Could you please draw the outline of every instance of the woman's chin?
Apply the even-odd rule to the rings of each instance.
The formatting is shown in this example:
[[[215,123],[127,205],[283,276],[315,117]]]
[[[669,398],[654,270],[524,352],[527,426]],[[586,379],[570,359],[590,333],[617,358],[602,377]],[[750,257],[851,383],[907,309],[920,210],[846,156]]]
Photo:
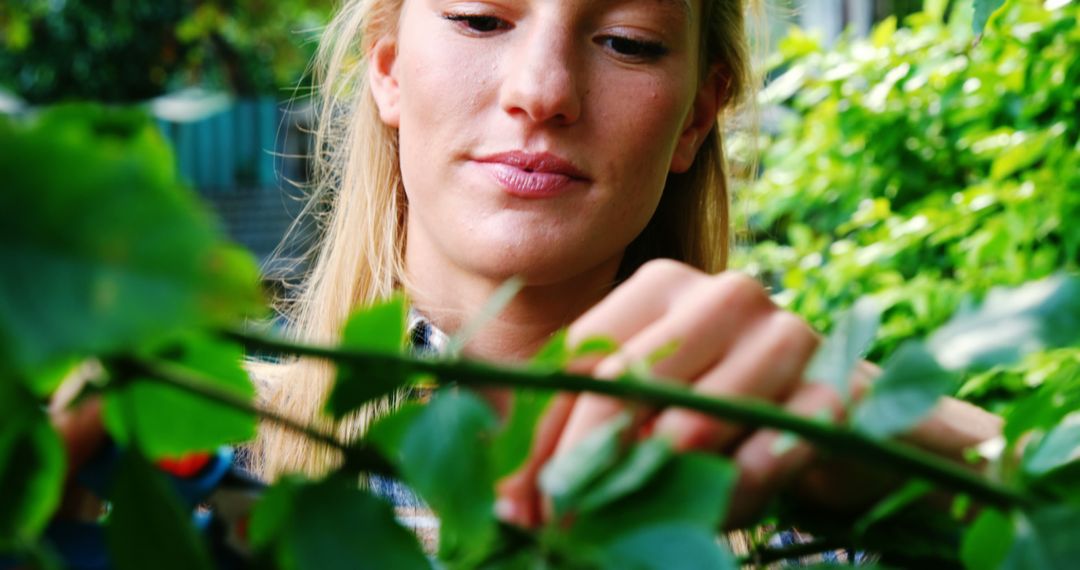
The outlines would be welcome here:
[[[466,261],[468,271],[493,281],[502,281],[515,276],[522,279],[526,286],[548,286],[575,281],[584,275],[596,272],[610,272],[613,279],[621,257],[621,252],[614,255],[590,255],[579,248],[568,248],[559,244],[520,244],[517,248],[499,250],[487,249],[487,255],[469,257]]]

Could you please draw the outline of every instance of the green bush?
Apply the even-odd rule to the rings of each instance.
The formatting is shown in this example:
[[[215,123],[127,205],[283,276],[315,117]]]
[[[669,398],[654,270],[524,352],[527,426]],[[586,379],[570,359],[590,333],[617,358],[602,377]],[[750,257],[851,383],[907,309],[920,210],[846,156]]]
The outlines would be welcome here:
[[[314,37],[329,17],[331,4],[304,0],[265,2],[261,0],[219,0],[195,3],[190,0],[132,1],[108,1],[68,0],[60,3],[41,0],[15,0],[0,7],[0,84],[33,103],[79,100],[126,102],[143,100],[186,85],[198,85],[245,95],[282,92],[290,93],[304,75],[315,46]]]
[[[1019,283],[1080,266],[1080,154],[1077,103],[1080,99],[1080,7],[1074,2],[1007,2],[977,42],[967,22],[916,13],[899,29],[895,20],[884,21],[866,40],[843,40],[830,51],[798,30],[781,42],[776,77],[763,93],[764,101],[793,111],[764,149],[764,176],[735,197],[740,227],[748,229],[750,246],[741,250],[734,264],[757,273],[773,284],[782,303],[827,331],[837,316],[862,295],[873,295],[886,311],[872,357],[890,354],[901,340],[933,330],[969,299],[980,299],[992,285]],[[1080,352],[1074,349],[1036,355],[1017,367],[996,369],[970,380],[960,393],[984,404],[1005,404],[1032,385],[1075,382]]]

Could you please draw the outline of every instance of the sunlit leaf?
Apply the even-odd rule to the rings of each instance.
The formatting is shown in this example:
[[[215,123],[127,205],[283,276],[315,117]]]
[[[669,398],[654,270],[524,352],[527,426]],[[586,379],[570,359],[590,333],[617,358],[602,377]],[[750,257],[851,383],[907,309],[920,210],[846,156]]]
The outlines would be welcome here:
[[[356,311],[345,324],[340,347],[379,354],[402,354],[405,346],[406,321],[407,313],[404,296],[397,295],[385,302]],[[346,415],[366,403],[391,393],[407,384],[410,378],[410,372],[407,366],[389,365],[385,367],[359,367],[344,363],[339,365],[337,379],[326,404],[328,411],[338,417]]]
[[[912,427],[930,411],[942,396],[950,392],[955,386],[955,378],[953,374],[943,369],[921,343],[912,341],[904,344],[886,361],[881,376],[874,381],[867,396],[856,406],[852,415],[852,422],[857,429],[881,438],[902,432]]]
[[[253,513],[250,528],[253,545],[262,550],[271,550],[279,567],[284,570],[421,569],[432,568],[415,536],[396,521],[392,506],[385,501],[357,488],[354,482],[333,477],[317,482],[304,482],[294,479],[284,479],[270,489]]]
[[[1024,472],[1031,476],[1041,476],[1080,460],[1080,413],[1073,413],[1039,439],[1027,446],[1024,450],[1022,465]]]
[[[115,472],[110,499],[112,507],[106,528],[106,537],[113,566],[118,570],[143,570],[150,568],[165,570],[196,570],[213,568],[206,546],[197,534],[192,524],[192,512],[185,510],[162,474],[134,449],[129,449],[122,454]]]
[[[586,356],[605,356],[614,353],[618,348],[618,343],[612,338],[605,336],[591,336],[581,341],[577,346],[573,347],[572,353],[572,357],[575,358]]]
[[[1048,145],[1061,133],[1053,129],[1030,136],[998,155],[992,163],[990,175],[994,180],[1002,180],[1016,172],[1031,166],[1035,162],[1044,158]]]
[[[982,33],[986,24],[991,16],[1004,2],[1004,0],[973,0],[974,6],[974,14],[972,22],[973,29],[975,33]]]
[[[138,111],[74,106],[51,110],[25,127],[0,120],[0,170],[6,174],[5,206],[0,213],[0,339],[9,345],[14,364],[26,372],[59,359],[102,353],[144,345],[196,325],[233,323],[238,317],[256,312],[261,304],[256,267],[251,256],[228,246],[195,196],[177,182],[171,153],[148,119]]]
[[[147,378],[136,378],[106,393],[103,420],[115,441],[125,444],[132,442],[136,433],[141,450],[152,458],[173,457],[192,451],[208,451],[227,444],[237,444],[251,439],[255,436],[256,419],[253,415],[164,383]],[[243,353],[239,346],[224,341],[191,335],[161,349],[170,359],[204,376],[214,388],[226,391],[242,401],[254,402],[254,387],[242,366]]]
[[[529,361],[529,369],[540,371],[556,371],[561,370],[571,363],[574,359],[589,356],[605,356],[615,352],[618,348],[617,341],[606,336],[594,336],[586,338],[575,346],[570,346],[567,341],[567,329],[559,329],[541,348]]]
[[[876,301],[870,298],[862,298],[854,304],[852,308],[838,319],[833,330],[816,352],[805,375],[809,380],[830,386],[846,400],[850,396],[849,382],[856,365],[865,355],[873,343],[880,323],[881,311]]]
[[[1014,362],[1024,355],[1036,351],[1073,344],[1080,340],[1080,277],[1060,274],[1049,278],[1029,283],[1014,289],[996,289],[990,292],[977,310],[961,313],[931,336],[928,346],[941,364],[949,369],[984,368]]]
[[[571,350],[567,343],[567,329],[558,329],[532,357],[529,362],[529,368],[533,370],[544,371],[555,371],[560,370],[569,363],[571,355]]]

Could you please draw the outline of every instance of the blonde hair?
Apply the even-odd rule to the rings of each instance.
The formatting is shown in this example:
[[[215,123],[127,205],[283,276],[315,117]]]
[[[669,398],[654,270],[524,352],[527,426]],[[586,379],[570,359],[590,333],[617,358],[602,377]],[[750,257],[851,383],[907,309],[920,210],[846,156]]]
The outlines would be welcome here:
[[[404,278],[405,213],[407,206],[399,173],[396,132],[381,121],[367,81],[366,57],[377,40],[395,32],[403,0],[348,0],[326,29],[316,58],[316,82],[319,89],[319,116],[314,143],[313,193],[304,213],[318,220],[318,242],[311,252],[312,266],[299,291],[279,308],[293,337],[304,342],[334,342],[349,313],[356,307],[386,298]],[[712,129],[688,172],[670,176],[656,213],[641,234],[628,247],[619,272],[623,278],[651,258],[673,258],[712,273],[725,269],[729,244],[728,181],[719,126]],[[336,424],[321,413],[334,368],[325,362],[302,359],[278,364],[252,364],[252,372],[260,386],[264,404],[295,419],[320,426],[347,441],[360,436],[372,421],[396,404],[392,401],[379,402]],[[752,81],[741,0],[704,0],[702,70],[718,63],[726,77],[725,100],[721,115],[731,111]],[[253,468],[268,480],[287,472],[323,473],[340,461],[337,452],[274,425],[263,425],[251,453]]]

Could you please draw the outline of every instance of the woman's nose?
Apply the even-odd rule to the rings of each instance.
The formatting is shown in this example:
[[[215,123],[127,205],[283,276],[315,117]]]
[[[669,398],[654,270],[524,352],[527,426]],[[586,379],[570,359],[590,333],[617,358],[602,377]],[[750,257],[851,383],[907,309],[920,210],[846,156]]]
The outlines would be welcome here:
[[[509,56],[505,61],[500,96],[500,103],[504,111],[536,123],[570,124],[578,120],[581,112],[582,102],[578,83],[579,69],[583,63],[582,54],[576,53],[573,39],[569,31],[561,26],[538,26],[517,37]]]

